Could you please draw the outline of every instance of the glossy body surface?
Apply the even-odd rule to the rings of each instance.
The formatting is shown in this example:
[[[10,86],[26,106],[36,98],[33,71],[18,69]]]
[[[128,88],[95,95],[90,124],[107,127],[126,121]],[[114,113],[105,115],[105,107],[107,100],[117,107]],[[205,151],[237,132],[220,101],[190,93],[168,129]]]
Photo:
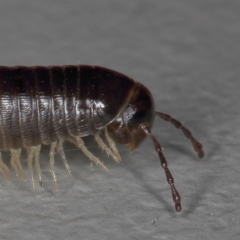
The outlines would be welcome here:
[[[12,148],[17,149],[17,148],[33,146],[40,144],[49,144],[57,140],[66,139],[72,136],[84,136],[93,135],[114,120],[118,116],[122,114],[126,107],[136,86],[136,82],[121,74],[100,67],[84,66],[65,66],[59,67],[55,66],[47,67],[0,67],[0,110],[1,114],[0,125],[0,150],[8,150]]]
[[[73,66],[25,67],[21,66],[11,67],[0,67],[0,151],[11,151],[11,164],[21,182],[24,178],[20,158],[22,147],[27,150],[28,165],[30,172],[32,185],[35,189],[32,163],[35,162],[39,182],[42,187],[41,170],[39,160],[40,149],[42,144],[51,145],[50,154],[50,161],[51,171],[56,190],[58,189],[56,177],[54,170],[54,156],[56,148],[60,155],[69,174],[72,174],[63,149],[63,141],[70,141],[80,148],[87,157],[105,170],[107,170],[106,166],[88,150],[81,138],[90,135],[94,135],[96,141],[101,149],[113,157],[114,161],[120,161],[121,158],[114,143],[125,145],[131,152],[138,147],[147,136],[152,140],[159,157],[161,165],[165,171],[166,177],[171,189],[176,211],[181,212],[181,198],[174,184],[174,179],[170,171],[161,146],[150,130],[156,116],[170,122],[183,131],[186,137],[191,141],[194,148],[200,158],[204,156],[202,146],[179,121],[164,113],[155,112],[154,101],[150,92],[145,86],[116,71],[96,66],[79,65]],[[6,177],[10,177],[10,171],[0,158],[0,170]],[[100,136],[100,132],[105,132],[105,143]]]
[[[77,64],[94,64],[116,70],[145,85],[152,92],[156,110],[171,115],[176,118],[187,127],[203,145],[205,153],[204,159],[199,160],[187,138],[170,123],[156,117],[151,130],[164,149],[163,151],[182,199],[182,214],[175,213],[168,184],[151,140],[147,138],[132,154],[124,147],[117,145],[123,161],[119,164],[115,162],[100,149],[92,136],[82,138],[87,147],[106,164],[109,171],[105,171],[91,163],[87,157],[70,143],[62,143],[74,177],[69,177],[59,155],[55,153],[55,170],[59,186],[59,193],[55,193],[54,187],[49,170],[49,146],[43,146],[40,155],[40,162],[43,173],[43,188],[36,181],[36,190],[32,191],[27,166],[25,148],[22,149],[21,159],[26,181],[19,183],[10,164],[10,152],[2,152],[2,158],[12,172],[12,181],[5,180],[0,173],[1,214],[0,239],[29,239],[40,240],[47,239],[70,240],[89,239],[93,240],[108,239],[169,240],[173,239],[186,240],[199,239],[214,240],[239,239],[240,233],[240,184],[239,180],[240,166],[240,130],[239,126],[240,112],[239,108],[240,70],[239,66],[240,52],[240,1],[213,0],[193,1],[114,1],[110,0],[96,1],[17,1],[2,0],[0,6],[1,16],[1,60],[0,65],[9,66],[25,65],[29,66]]]

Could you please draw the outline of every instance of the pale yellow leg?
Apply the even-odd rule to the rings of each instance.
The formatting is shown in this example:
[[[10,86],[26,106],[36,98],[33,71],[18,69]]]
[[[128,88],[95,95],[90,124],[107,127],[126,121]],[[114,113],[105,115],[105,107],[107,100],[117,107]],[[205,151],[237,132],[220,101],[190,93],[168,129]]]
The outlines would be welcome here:
[[[104,151],[105,151],[108,156],[110,155],[115,161],[119,162],[119,160],[115,154],[113,152],[103,141],[100,137],[99,132],[97,132],[94,136],[95,140],[98,144],[100,148]]]
[[[96,165],[100,165],[104,170],[108,171],[107,167],[105,166],[103,162],[102,162],[89,151],[85,145],[83,141],[80,137],[76,137],[75,139],[76,139],[77,146],[79,147],[88,158],[94,162],[95,162]]]
[[[41,169],[39,161],[41,146],[42,145],[39,145],[35,147],[34,158],[35,165],[38,178],[40,186],[42,187],[42,178]]]
[[[115,161],[119,162],[121,161],[121,157],[116,146],[114,142],[110,137],[108,133],[107,128],[105,128],[105,136],[108,143],[111,149],[116,157],[117,160]]]
[[[55,188],[55,191],[58,192],[58,188],[57,179],[54,168],[54,159],[55,151],[57,144],[57,142],[53,142],[52,144],[51,142],[50,157],[50,172],[52,176]]]
[[[21,183],[24,179],[24,175],[22,166],[20,160],[21,153],[21,149],[12,149],[10,150],[11,154],[11,158],[10,163],[15,172],[17,177],[18,177],[18,178]]]
[[[2,157],[0,152],[0,166],[1,164],[0,168],[0,172],[6,180],[7,178],[7,177],[3,167],[2,168],[2,164],[4,164],[2,160]]]
[[[70,176],[72,176],[71,171],[71,169],[69,165],[64,152],[63,143],[64,142],[60,141],[58,143],[57,150],[58,148],[58,153],[59,153],[65,166],[65,167],[67,170]]]
[[[10,170],[9,169],[2,160],[2,156],[0,151],[0,172],[3,176],[5,179],[10,179],[12,177],[11,174]]]
[[[35,191],[35,185],[34,178],[33,167],[32,165],[34,157],[35,149],[37,147],[31,147],[27,148],[27,159],[28,165],[30,176],[30,180],[32,184],[32,187]]]

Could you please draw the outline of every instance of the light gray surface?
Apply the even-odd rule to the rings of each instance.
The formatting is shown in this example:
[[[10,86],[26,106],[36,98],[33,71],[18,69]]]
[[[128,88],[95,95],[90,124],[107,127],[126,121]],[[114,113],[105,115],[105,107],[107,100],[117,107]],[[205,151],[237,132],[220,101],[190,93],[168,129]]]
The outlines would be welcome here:
[[[160,119],[156,119],[153,132],[164,148],[164,152],[175,179],[176,185],[181,194],[183,209],[181,214],[175,214],[169,187],[166,183],[164,172],[160,167],[158,157],[151,142],[147,140],[137,151],[132,154],[120,147],[123,163],[118,165],[99,152],[94,142],[88,139],[88,146],[94,153],[99,154],[110,170],[107,174],[95,166],[91,168],[88,160],[77,150],[70,146],[67,153],[73,172],[74,178],[69,178],[59,158],[57,165],[57,173],[60,189],[59,193],[55,194],[48,168],[48,149],[44,149],[41,156],[43,168],[44,187],[32,192],[29,180],[22,185],[14,178],[11,182],[1,178],[0,201],[0,239],[88,239],[92,240],[99,239],[165,239],[169,240],[208,239],[238,239],[240,232],[240,190],[239,141],[240,137],[239,118],[239,90],[240,24],[240,1],[209,0],[157,1],[118,1],[114,0],[92,1],[9,1],[0,2],[0,65],[36,65],[87,64],[100,65],[120,71],[145,84],[150,90],[155,98],[157,110],[168,113],[183,122],[204,145],[206,155],[203,160],[199,160],[182,133]],[[23,163],[26,168],[26,161],[23,155]],[[9,159],[9,155],[5,155],[5,160]]]

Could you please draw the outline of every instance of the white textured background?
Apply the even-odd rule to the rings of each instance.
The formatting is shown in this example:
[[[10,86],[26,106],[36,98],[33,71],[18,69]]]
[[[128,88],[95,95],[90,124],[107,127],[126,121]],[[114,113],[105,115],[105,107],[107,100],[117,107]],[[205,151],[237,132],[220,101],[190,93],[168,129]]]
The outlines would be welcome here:
[[[240,235],[240,165],[239,91],[240,87],[240,1],[208,0],[119,1],[115,0],[87,1],[37,1],[5,0],[0,2],[0,65],[38,65],[89,64],[104,66],[125,73],[148,87],[155,98],[157,110],[168,113],[183,122],[204,145],[206,156],[202,161],[198,159],[191,146],[180,131],[160,119],[156,119],[153,131],[164,148],[164,152],[175,179],[176,185],[181,194],[183,209],[181,214],[175,214],[169,187],[166,183],[164,171],[160,166],[158,157],[150,140],[145,141],[141,147],[132,154],[120,147],[123,160],[122,164],[117,164],[100,152],[92,139],[87,139],[88,146],[95,154],[99,154],[110,170],[107,174],[97,167],[91,168],[88,160],[80,152],[70,145],[66,153],[73,171],[74,178],[69,178],[59,158],[57,162],[57,173],[60,189],[59,193],[55,194],[48,168],[48,148],[43,149],[41,156],[45,187],[32,191],[26,170],[27,181],[23,184],[19,183],[15,177],[10,182],[0,177],[0,239],[23,240],[34,239],[82,239],[97,240],[134,239],[138,240],[155,239],[180,240],[201,239],[238,239]],[[9,158],[7,153],[4,157],[6,163]],[[23,163],[26,168],[26,159],[23,155]]]

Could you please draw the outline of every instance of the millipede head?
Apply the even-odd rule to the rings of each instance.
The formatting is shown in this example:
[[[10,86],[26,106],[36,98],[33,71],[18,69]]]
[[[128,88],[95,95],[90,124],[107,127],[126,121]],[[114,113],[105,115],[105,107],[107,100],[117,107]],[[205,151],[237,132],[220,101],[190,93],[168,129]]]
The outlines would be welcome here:
[[[124,144],[131,151],[135,150],[143,141],[147,136],[145,132],[139,127],[142,124],[149,126],[151,129],[155,116],[155,111],[153,98],[151,94],[147,88],[138,82],[135,89],[132,93],[130,100],[123,113],[118,117],[108,126],[108,130],[109,134],[114,141],[120,144]]]
[[[170,122],[177,128],[181,129],[184,134],[191,142],[195,151],[197,152],[199,157],[202,158],[204,154],[202,146],[192,135],[190,131],[186,128],[177,120],[166,114],[158,112],[155,112],[154,103],[151,93],[142,85],[138,84],[130,99],[129,103],[122,114],[118,117],[108,126],[108,130],[109,134],[114,141],[120,144],[123,144],[131,151],[135,150],[143,141],[147,136],[151,139],[159,156],[159,159],[162,167],[165,171],[167,181],[171,188],[172,194],[172,198],[175,204],[175,208],[176,212],[181,212],[181,199],[180,195],[177,190],[174,183],[174,179],[168,167],[167,161],[162,151],[162,148],[160,144],[151,132],[151,128],[154,121],[155,116],[159,117],[165,120]]]

